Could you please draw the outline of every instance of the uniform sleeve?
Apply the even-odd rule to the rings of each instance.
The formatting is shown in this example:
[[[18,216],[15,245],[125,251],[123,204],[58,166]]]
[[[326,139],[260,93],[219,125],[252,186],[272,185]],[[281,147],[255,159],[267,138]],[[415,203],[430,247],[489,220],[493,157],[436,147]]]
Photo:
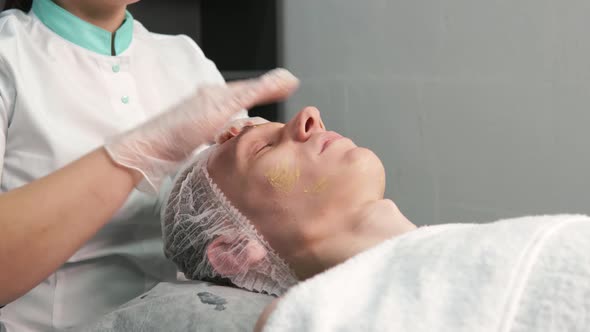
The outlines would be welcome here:
[[[16,95],[14,81],[10,73],[8,65],[4,59],[0,56],[0,181],[1,181],[3,172],[4,160],[8,125],[13,111],[15,95]]]

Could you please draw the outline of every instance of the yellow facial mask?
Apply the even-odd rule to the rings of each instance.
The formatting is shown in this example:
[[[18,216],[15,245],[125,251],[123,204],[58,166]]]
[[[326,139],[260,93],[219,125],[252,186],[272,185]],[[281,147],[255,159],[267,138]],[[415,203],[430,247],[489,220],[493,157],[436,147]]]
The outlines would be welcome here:
[[[265,174],[265,176],[270,185],[276,190],[284,193],[288,193],[292,192],[295,186],[299,180],[300,174],[300,169],[297,167],[289,166],[287,162],[283,162],[268,170]]]

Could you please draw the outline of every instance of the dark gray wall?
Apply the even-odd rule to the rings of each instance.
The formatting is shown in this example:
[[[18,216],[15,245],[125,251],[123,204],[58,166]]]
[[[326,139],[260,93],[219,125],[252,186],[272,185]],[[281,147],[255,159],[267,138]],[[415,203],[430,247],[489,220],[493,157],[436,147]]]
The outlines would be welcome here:
[[[387,193],[415,223],[476,222],[520,215],[565,212],[590,212],[590,130],[590,1],[528,0],[521,1],[479,0],[321,0],[300,0],[284,2],[284,61],[303,81],[300,93],[287,104],[290,116],[307,104],[319,106],[327,126],[352,138],[360,145],[372,148],[381,158],[387,170]]]
[[[275,68],[280,62],[278,50],[278,43],[277,0],[242,0],[238,2],[231,0],[170,0],[166,1],[152,0],[144,0],[128,7],[133,15],[147,27],[150,31],[167,34],[186,34],[197,42],[207,57],[214,61],[219,70],[227,81],[256,77],[271,69]],[[249,112],[251,116],[263,116],[272,121],[277,121],[280,116],[280,104],[272,104],[253,108]]]
[[[201,0],[168,0],[164,1],[158,0],[143,0],[128,6],[128,9],[132,14],[139,21],[150,31],[170,35],[184,34],[190,37],[201,45]]]

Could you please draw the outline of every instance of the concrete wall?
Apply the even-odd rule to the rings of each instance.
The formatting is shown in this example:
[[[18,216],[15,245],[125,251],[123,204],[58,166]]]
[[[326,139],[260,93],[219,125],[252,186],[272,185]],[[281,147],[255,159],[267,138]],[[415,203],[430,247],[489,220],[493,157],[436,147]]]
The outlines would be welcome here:
[[[370,147],[380,156],[387,170],[387,196],[394,199],[409,218],[419,225],[449,222],[480,222],[519,215],[566,212],[590,213],[590,9],[590,2],[583,0],[438,0],[296,0],[283,2],[284,64],[302,79],[302,89],[286,106],[288,118],[305,105],[318,105],[328,127],[350,137],[360,145]]]

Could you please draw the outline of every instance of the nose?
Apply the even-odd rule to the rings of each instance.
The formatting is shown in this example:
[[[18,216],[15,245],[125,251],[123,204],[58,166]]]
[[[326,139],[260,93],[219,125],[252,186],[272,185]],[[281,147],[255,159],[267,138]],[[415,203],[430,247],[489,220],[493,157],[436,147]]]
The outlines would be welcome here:
[[[303,142],[307,141],[313,133],[318,132],[325,131],[325,127],[322,121],[319,110],[314,107],[306,107],[299,112],[287,125],[288,131],[292,136],[295,140]]]

